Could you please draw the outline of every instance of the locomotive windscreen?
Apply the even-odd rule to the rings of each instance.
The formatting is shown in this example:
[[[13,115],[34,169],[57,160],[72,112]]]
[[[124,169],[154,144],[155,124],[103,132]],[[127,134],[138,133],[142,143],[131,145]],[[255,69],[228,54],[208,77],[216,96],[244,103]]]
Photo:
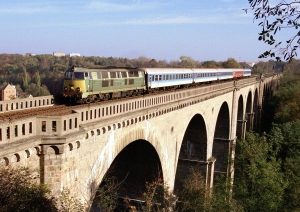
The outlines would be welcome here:
[[[66,80],[79,79],[84,79],[84,72],[72,72],[69,71],[65,72],[65,78]]]

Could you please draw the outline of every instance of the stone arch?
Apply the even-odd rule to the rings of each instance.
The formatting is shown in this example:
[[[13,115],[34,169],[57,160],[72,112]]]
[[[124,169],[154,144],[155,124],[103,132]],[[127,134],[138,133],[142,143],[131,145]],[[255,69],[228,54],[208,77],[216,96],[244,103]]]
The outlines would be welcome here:
[[[56,154],[54,155],[59,154],[59,152],[60,152],[58,147],[53,145],[52,145],[48,147],[47,150],[47,154]]]
[[[79,149],[81,144],[80,145],[80,141],[76,141],[76,148]]]
[[[244,106],[243,97],[241,94],[238,100],[237,113],[237,118],[236,131],[236,135],[238,138],[242,138],[245,136],[243,135],[244,129],[243,130],[244,123],[244,110],[243,112]]]
[[[70,151],[74,150],[73,149],[73,144],[71,143],[68,144],[69,150]]]
[[[19,153],[15,153],[13,156],[12,161],[15,162],[20,162],[21,158]]]
[[[144,140],[136,140],[131,143],[124,148],[114,159],[109,169],[105,175],[100,186],[104,184],[107,179],[115,178],[120,185],[118,189],[118,195],[121,197],[127,197],[133,199],[142,199],[146,188],[146,183],[155,181],[159,179],[163,179],[162,170],[160,160],[158,155],[154,147],[148,141]]]
[[[3,157],[4,165],[7,166],[9,165],[9,159],[7,157]]]
[[[174,189],[177,193],[182,187],[184,179],[187,177],[192,169],[200,170],[201,174],[206,177],[207,163],[207,133],[206,124],[202,115],[196,113],[191,119],[186,129],[180,149],[175,178],[175,185]]]
[[[29,158],[31,155],[29,150],[25,150],[25,154],[26,158]]]
[[[253,110],[252,110],[253,108],[252,93],[253,92],[249,91],[248,96],[247,96],[245,116],[247,121],[246,124],[246,130],[248,131],[252,129],[253,123]]]
[[[155,150],[155,154],[157,157],[161,167],[159,172],[163,178],[164,182],[168,184],[173,183],[172,178],[172,172],[169,170],[173,169],[169,165],[170,162],[167,157],[164,156],[166,149],[158,139],[161,136],[157,136],[155,131],[151,127],[146,130],[142,126],[128,131],[122,137],[118,137],[112,138],[115,133],[113,132],[109,135],[110,139],[109,138],[106,144],[108,148],[100,154],[95,162],[91,171],[91,177],[89,181],[92,186],[92,189],[88,190],[89,195],[93,196],[99,186],[103,181],[118,155],[129,146],[134,143],[139,142],[146,144],[147,148],[153,149],[152,154]],[[143,164],[143,168],[147,168],[147,165]],[[140,161],[136,159],[133,161],[137,162]],[[129,154],[133,156],[136,154]],[[130,195],[127,196],[130,197]]]
[[[34,147],[34,148],[36,155],[40,155],[41,151],[40,147]]]
[[[258,93],[258,89],[255,89],[254,94],[253,109],[254,117],[253,128],[254,130],[258,130],[259,126],[259,121],[260,117],[259,110],[259,103],[258,99],[259,97]]]
[[[215,128],[213,144],[212,155],[216,160],[214,170],[216,175],[221,174],[227,174],[228,163],[229,158],[230,144],[229,136],[230,130],[230,116],[228,104],[227,102],[223,102],[221,106],[218,114],[216,123]]]

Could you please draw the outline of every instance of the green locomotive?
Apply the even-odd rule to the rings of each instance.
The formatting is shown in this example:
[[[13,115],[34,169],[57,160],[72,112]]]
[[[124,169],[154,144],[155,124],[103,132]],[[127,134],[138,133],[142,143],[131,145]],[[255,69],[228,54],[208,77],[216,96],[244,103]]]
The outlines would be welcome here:
[[[136,68],[104,68],[90,69],[78,67],[71,67],[65,72],[63,97],[70,102],[83,103],[87,103],[114,98],[136,95],[144,93],[146,89],[145,80],[145,73],[143,70]]]

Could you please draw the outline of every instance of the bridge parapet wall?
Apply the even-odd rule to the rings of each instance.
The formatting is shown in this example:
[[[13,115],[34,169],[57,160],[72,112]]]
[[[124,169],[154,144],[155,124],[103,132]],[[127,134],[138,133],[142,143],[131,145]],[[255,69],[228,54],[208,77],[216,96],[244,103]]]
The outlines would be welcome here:
[[[9,100],[4,101],[0,101],[0,113],[15,111],[29,109],[41,107],[52,106],[53,104],[53,100],[54,100],[52,95],[48,96],[32,97],[31,97],[19,99]]]

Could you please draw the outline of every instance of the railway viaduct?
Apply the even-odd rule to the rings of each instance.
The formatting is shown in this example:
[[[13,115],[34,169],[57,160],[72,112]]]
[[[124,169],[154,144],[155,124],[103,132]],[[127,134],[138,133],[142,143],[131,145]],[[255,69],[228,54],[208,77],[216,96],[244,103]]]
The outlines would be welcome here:
[[[230,81],[151,95],[142,96],[87,105],[71,107],[68,111],[63,113],[52,113],[14,119],[5,119],[0,122],[0,156],[1,166],[23,166],[28,167],[39,175],[40,182],[48,185],[55,195],[64,189],[69,189],[71,194],[80,199],[89,207],[97,189],[104,178],[109,175],[113,175],[123,182],[120,189],[120,194],[132,197],[138,197],[145,187],[145,182],[161,177],[171,191],[178,189],[189,171],[189,167],[198,167],[205,178],[208,187],[213,187],[214,175],[225,175],[232,178],[234,170],[234,147],[238,138],[244,137],[246,131],[255,128],[259,128],[264,102],[272,90],[277,87],[279,80],[279,75],[262,78],[253,77],[236,81]]]

